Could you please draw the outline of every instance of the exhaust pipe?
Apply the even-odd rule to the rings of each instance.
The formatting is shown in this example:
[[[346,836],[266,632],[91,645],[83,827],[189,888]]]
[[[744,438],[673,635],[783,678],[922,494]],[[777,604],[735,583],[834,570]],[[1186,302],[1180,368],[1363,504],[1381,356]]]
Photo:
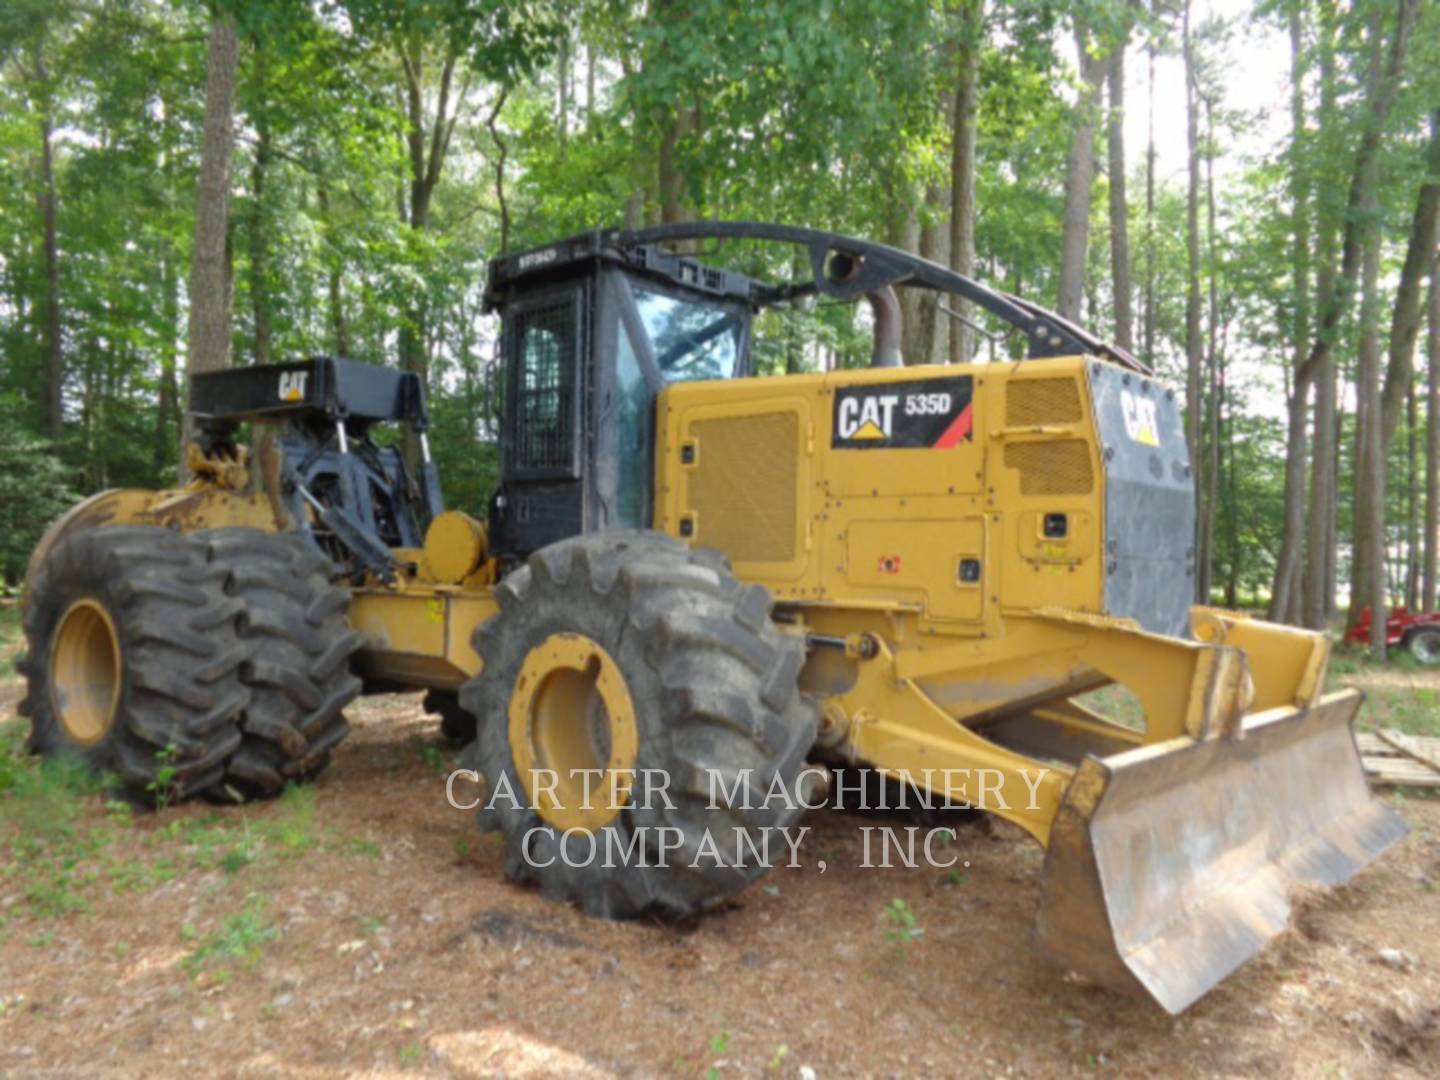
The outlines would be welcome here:
[[[894,289],[888,285],[864,294],[871,307],[874,321],[874,331],[871,368],[899,367],[903,364],[901,344],[902,316],[900,305]]]
[[[899,367],[903,364],[901,344],[902,314],[898,299],[892,287],[885,285],[864,293],[873,313],[874,327],[871,368]],[[859,277],[865,257],[833,249],[825,255],[823,274],[832,285],[841,286],[852,283]]]

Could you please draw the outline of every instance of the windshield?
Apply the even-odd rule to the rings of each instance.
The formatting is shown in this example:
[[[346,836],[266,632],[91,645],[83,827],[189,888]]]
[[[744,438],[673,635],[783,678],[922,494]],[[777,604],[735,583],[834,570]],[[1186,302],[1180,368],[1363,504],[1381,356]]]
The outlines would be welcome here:
[[[661,372],[667,382],[729,378],[735,375],[741,348],[742,315],[736,311],[697,301],[680,299],[670,295],[636,286],[633,290],[636,304]]]

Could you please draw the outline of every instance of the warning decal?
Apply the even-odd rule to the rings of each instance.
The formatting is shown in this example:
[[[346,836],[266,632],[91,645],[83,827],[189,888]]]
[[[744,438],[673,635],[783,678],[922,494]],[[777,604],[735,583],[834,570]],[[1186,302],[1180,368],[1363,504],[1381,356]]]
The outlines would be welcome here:
[[[831,446],[837,449],[949,448],[972,440],[972,377],[965,375],[837,388]]]

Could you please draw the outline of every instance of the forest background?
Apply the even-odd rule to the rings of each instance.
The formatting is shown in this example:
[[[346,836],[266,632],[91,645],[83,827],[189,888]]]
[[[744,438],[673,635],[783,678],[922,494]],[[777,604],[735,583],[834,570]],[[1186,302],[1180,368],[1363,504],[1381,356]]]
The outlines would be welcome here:
[[[589,228],[711,218],[775,220],[881,239],[1053,308],[1132,351],[1183,390],[1199,506],[1198,595],[1311,627],[1334,625],[1362,607],[1435,607],[1440,490],[1440,10],[1437,0],[1086,0],[1076,5],[1030,0],[275,0],[0,0],[0,587],[14,587],[43,526],[82,494],[108,488],[174,484],[187,372],[328,353],[419,371],[430,386],[434,449],[450,504],[481,513],[495,476],[495,320],[481,309],[487,259]],[[766,374],[863,366],[869,355],[867,316],[848,305],[797,306],[763,316],[757,358]],[[905,360],[912,363],[1010,360],[1021,343],[977,332],[919,296],[905,297]],[[731,244],[722,258],[760,276],[789,274],[791,253]]]

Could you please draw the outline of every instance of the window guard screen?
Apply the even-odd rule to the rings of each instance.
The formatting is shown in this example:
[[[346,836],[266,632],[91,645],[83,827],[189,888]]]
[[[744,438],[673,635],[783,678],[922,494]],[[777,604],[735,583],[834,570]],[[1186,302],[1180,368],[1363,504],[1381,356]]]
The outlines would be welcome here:
[[[514,470],[520,473],[573,475],[575,442],[576,344],[576,298],[571,294],[518,312],[513,316],[515,418],[512,449]]]

